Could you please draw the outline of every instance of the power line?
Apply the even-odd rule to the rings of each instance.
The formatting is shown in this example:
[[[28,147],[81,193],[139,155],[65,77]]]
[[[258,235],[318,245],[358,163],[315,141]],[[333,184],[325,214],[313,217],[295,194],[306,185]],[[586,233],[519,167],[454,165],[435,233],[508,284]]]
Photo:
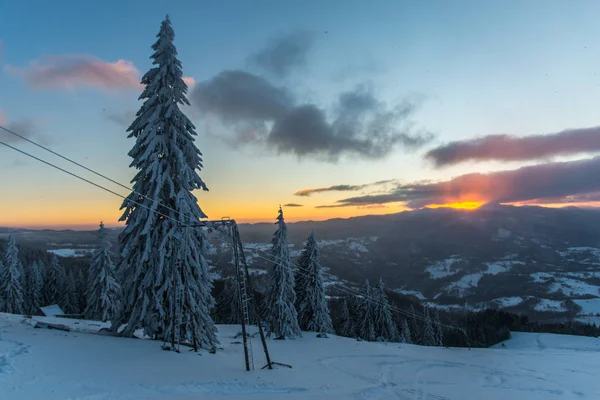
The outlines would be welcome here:
[[[164,214],[145,205],[130,199],[123,195],[85,178],[58,166],[15,147],[8,144],[0,140],[0,144],[29,157],[37,161],[54,168],[60,171],[78,179],[94,186],[107,192],[117,196],[129,202],[131,202],[139,206],[147,209],[152,212],[154,212],[163,217],[174,221],[179,225],[179,221],[172,217]]]
[[[102,178],[108,181],[132,192],[139,196],[147,199],[153,202],[157,203],[165,208],[178,214],[180,214],[180,211],[174,209],[160,202],[160,200],[153,199],[143,194],[138,192],[131,188],[117,181],[82,164],[72,159],[52,150],[51,149],[24,136],[12,130],[0,125],[0,129],[17,137],[42,149],[52,154],[77,166]]]

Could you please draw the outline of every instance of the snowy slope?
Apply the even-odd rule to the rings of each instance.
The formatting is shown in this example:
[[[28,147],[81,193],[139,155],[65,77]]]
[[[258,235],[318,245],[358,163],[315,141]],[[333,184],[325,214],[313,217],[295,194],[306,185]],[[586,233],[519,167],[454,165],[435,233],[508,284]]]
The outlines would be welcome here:
[[[597,339],[554,335],[518,334],[501,349],[460,349],[430,348],[408,345],[369,343],[333,336],[327,339],[317,339],[313,334],[305,333],[302,339],[294,341],[268,341],[273,360],[293,364],[293,369],[258,370],[248,373],[243,370],[242,347],[233,336],[239,329],[234,326],[219,326],[219,333],[222,349],[214,355],[184,351],[180,354],[160,350],[159,342],[33,328],[23,322],[23,317],[0,314],[0,398],[13,400],[60,399],[81,400],[226,399],[382,399],[479,400],[572,399],[596,399],[600,390],[600,381],[593,378],[600,367],[600,357]],[[259,340],[252,339],[257,368],[264,365]]]

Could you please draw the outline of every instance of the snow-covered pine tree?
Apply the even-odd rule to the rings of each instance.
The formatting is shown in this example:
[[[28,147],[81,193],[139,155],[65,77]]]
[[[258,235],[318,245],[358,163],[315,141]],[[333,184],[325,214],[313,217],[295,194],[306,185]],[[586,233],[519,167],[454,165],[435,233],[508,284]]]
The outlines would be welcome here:
[[[361,301],[357,296],[353,295],[349,295],[347,298],[348,309],[352,323],[353,331],[349,337],[360,337],[361,315],[362,314],[361,309]]]
[[[42,267],[39,261],[34,260],[28,269],[26,276],[26,289],[27,297],[25,302],[26,306],[24,311],[30,314],[35,313],[38,308],[42,305],[42,295],[44,284]]]
[[[421,344],[422,342],[422,337],[421,332],[420,325],[417,319],[418,314],[414,307],[415,306],[411,304],[410,309],[410,329],[412,337],[413,343],[417,344]]]
[[[385,287],[382,279],[380,278],[377,286],[374,291],[374,323],[376,339],[384,341],[394,341],[398,340],[398,335],[397,328],[392,315],[387,295],[385,292]]]
[[[22,276],[24,272],[22,264],[19,259],[19,253],[14,235],[9,235],[8,242],[2,264],[0,280],[0,311],[8,313],[23,314],[24,298],[22,283]]]
[[[59,303],[64,282],[64,268],[60,263],[57,256],[53,254],[45,275],[46,277],[44,284],[44,301],[45,305],[50,305]]]
[[[188,227],[206,216],[200,208],[192,190],[208,190],[197,172],[202,168],[201,154],[194,143],[195,127],[180,109],[179,105],[189,105],[186,95],[187,87],[182,78],[182,66],[177,56],[171,22],[167,15],[161,26],[152,56],[154,66],[141,78],[145,88],[139,98],[145,101],[128,130],[130,138],[135,138],[135,143],[129,154],[133,160],[130,165],[139,171],[133,179],[133,191],[123,203],[124,212],[120,220],[126,223],[125,229],[119,236],[121,251],[119,274],[123,276],[123,306],[113,324],[113,329],[124,323],[123,335],[132,336],[136,329],[141,328],[150,336],[166,338],[176,317],[172,312],[173,298],[181,296],[180,313],[182,338],[191,341],[195,347],[211,348],[217,343],[216,328],[210,314],[215,303],[211,293],[212,281],[204,255],[208,240],[203,230]]]
[[[439,310],[435,309],[433,315],[432,321],[434,330],[436,345],[437,346],[442,346],[444,345],[443,338],[444,340],[443,329],[440,319],[440,316],[438,311]]]
[[[413,344],[410,330],[409,325],[406,319],[404,319],[402,323],[401,329],[400,340],[402,343]]]
[[[426,346],[435,346],[437,345],[435,336],[435,332],[433,326],[429,310],[426,306],[424,313],[423,336],[423,340],[422,344]]]
[[[87,283],[84,277],[81,267],[78,271],[76,278],[78,305],[79,303],[80,311],[78,312],[84,313],[86,306],[87,302],[86,297],[87,287]]]
[[[287,236],[287,228],[281,207],[280,207],[276,224],[278,227],[273,237],[272,242],[271,254],[274,262],[273,268],[269,271],[267,290],[265,294],[263,306],[268,335],[273,335],[278,339],[295,338],[301,336],[301,332],[298,323],[298,318],[297,311],[295,307],[296,295],[294,289],[294,277],[291,265]]]
[[[111,249],[112,245],[108,238],[108,234],[102,221],[100,223],[98,234],[100,241],[99,248],[93,252],[91,263],[88,272],[88,280],[86,298],[87,305],[84,313],[86,318],[103,321],[108,321],[112,319],[117,311],[119,303],[120,287],[115,278],[115,269],[112,258],[113,256]]]
[[[341,310],[341,314],[339,326],[339,332],[340,336],[350,337],[354,337],[356,329],[355,330],[354,322],[349,309],[348,301],[345,297],[342,299]]]
[[[241,306],[239,290],[239,286],[235,278],[230,278],[225,280],[224,288],[221,294],[218,302],[221,315],[222,323],[229,324],[241,324],[242,320]]]
[[[77,284],[77,275],[72,269],[68,277],[68,283],[71,305],[72,303],[72,313],[77,314],[81,314],[82,312],[81,305],[79,301],[79,290]]]
[[[70,314],[74,313],[74,306],[72,302],[73,298],[73,290],[71,281],[72,273],[73,272],[67,273],[66,269],[62,268],[63,275],[61,279],[62,283],[60,289],[59,304],[61,308],[66,314]]]
[[[374,313],[374,304],[373,291],[370,285],[369,280],[366,280],[360,309],[361,311],[361,315],[359,331],[359,337],[364,340],[371,341],[375,340]]]
[[[333,333],[333,328],[324,287],[322,267],[319,261],[319,251],[317,242],[315,238],[314,232],[312,232],[307,241],[306,245],[299,262],[299,267],[295,275],[302,278],[296,286],[298,320],[301,329],[307,331]]]

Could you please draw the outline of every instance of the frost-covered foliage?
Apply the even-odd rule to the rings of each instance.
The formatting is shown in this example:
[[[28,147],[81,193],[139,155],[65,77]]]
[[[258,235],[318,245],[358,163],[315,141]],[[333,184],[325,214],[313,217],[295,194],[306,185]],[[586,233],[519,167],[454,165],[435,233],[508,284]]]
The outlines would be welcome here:
[[[24,299],[22,283],[23,267],[19,259],[19,253],[14,235],[9,235],[7,248],[0,269],[0,311],[8,313],[23,314]]]
[[[425,308],[424,312],[423,335],[423,339],[422,344],[426,346],[436,346],[437,342],[435,336],[435,332],[429,310],[428,308]]]
[[[103,321],[108,321],[112,319],[117,311],[120,291],[120,287],[115,277],[115,268],[113,262],[112,246],[108,238],[108,234],[102,222],[98,231],[100,242],[99,248],[94,251],[88,273],[88,279],[86,301],[87,305],[84,313],[86,318]]]
[[[437,309],[435,309],[433,314],[432,323],[433,325],[436,344],[438,346],[442,346],[444,345],[443,338],[443,328],[440,319],[439,313]]]
[[[296,274],[296,287],[298,320],[301,329],[306,331],[323,332],[329,333],[333,332],[332,323],[327,302],[324,285],[322,267],[319,261],[319,249],[313,231],[308,239],[304,250],[301,256]]]
[[[123,278],[123,306],[112,328],[125,324],[123,334],[131,337],[136,329],[143,328],[146,334],[155,337],[176,336],[171,331],[173,321],[179,320],[177,336],[192,343],[196,347],[212,347],[217,343],[216,328],[210,314],[215,303],[211,293],[212,281],[204,255],[207,244],[206,234],[201,229],[185,228],[206,216],[200,208],[192,190],[208,190],[197,172],[202,169],[202,156],[194,143],[195,127],[180,109],[179,105],[189,105],[186,95],[188,89],[182,78],[182,66],[177,56],[171,22],[168,17],[162,23],[151,59],[154,66],[142,77],[142,84],[146,86],[139,98],[145,101],[128,130],[130,138],[135,138],[135,143],[129,154],[132,159],[130,166],[138,170],[133,180],[133,191],[123,203],[124,212],[121,218],[127,225],[119,237],[121,251],[119,268]]]
[[[43,297],[44,297],[43,305],[50,305],[59,303],[60,298],[60,294],[64,285],[64,268],[60,263],[57,256],[53,254],[45,274],[44,291]]]
[[[32,261],[32,263],[27,270],[26,275],[26,283],[25,287],[26,289],[25,308],[25,313],[34,314],[41,305],[42,307],[44,280],[43,271],[41,261]]]
[[[398,334],[396,325],[394,321],[383,281],[380,277],[377,287],[373,290],[374,310],[374,324],[376,339],[384,341],[398,341]]]
[[[360,308],[360,316],[359,337],[364,340],[371,341],[375,340],[374,312],[373,291],[368,280],[366,280],[364,289],[363,293],[363,297]]]
[[[409,325],[406,319],[404,319],[401,326],[400,342],[403,343],[411,344],[413,343],[410,330]]]
[[[339,333],[341,336],[350,337],[354,337],[356,331],[353,319],[349,309],[349,301],[345,298],[343,298],[341,304],[341,313],[339,327],[340,330]]]
[[[288,245],[287,232],[287,227],[284,218],[282,209],[280,207],[276,224],[278,227],[273,237],[272,242],[271,254],[274,262],[273,268],[269,271],[268,280],[268,286],[265,294],[263,306],[268,335],[274,335],[277,339],[294,338],[299,337],[301,333],[298,323],[298,315],[295,307],[296,295],[294,289],[294,277],[292,269]]]

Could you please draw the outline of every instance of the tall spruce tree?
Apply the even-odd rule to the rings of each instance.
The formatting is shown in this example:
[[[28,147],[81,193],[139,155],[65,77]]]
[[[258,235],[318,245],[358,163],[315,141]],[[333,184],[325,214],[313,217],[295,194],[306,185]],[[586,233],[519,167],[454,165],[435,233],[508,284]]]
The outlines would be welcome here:
[[[374,300],[373,291],[370,285],[369,280],[366,280],[364,289],[363,294],[363,298],[361,304],[361,317],[359,331],[359,337],[364,340],[371,341],[375,340],[374,311]]]
[[[211,293],[212,281],[204,255],[208,241],[205,232],[190,226],[205,216],[191,191],[208,189],[197,172],[202,169],[202,156],[194,143],[195,127],[180,109],[179,105],[189,105],[186,95],[188,89],[182,78],[182,66],[177,56],[171,22],[167,16],[161,25],[151,57],[154,65],[141,79],[145,87],[140,97],[145,101],[128,130],[130,138],[135,138],[135,143],[129,154],[133,160],[131,166],[138,170],[133,180],[133,191],[123,203],[124,212],[121,218],[127,225],[119,237],[121,255],[120,268],[124,279],[123,304],[113,328],[125,322],[124,335],[132,336],[135,330],[143,327],[146,334],[156,337],[169,338],[180,337],[193,343],[194,347],[212,347],[217,343],[216,329],[210,313],[215,303]],[[179,321],[177,332],[171,331],[175,321]]]
[[[374,291],[374,322],[376,339],[384,341],[398,341],[398,335],[397,328],[392,315],[387,295],[385,292],[385,287],[382,279],[380,278],[377,286]]]
[[[100,241],[99,248],[94,251],[88,273],[88,279],[86,299],[87,306],[84,312],[86,318],[104,321],[109,321],[114,317],[118,309],[120,291],[120,287],[115,277],[115,268],[113,262],[112,245],[108,237],[108,233],[101,221],[98,233]]]
[[[19,259],[19,252],[14,235],[9,235],[8,242],[2,265],[0,279],[0,311],[8,313],[23,314],[24,298],[22,283],[22,277],[24,273],[23,266]]]
[[[64,283],[64,268],[60,263],[58,258],[54,253],[52,256],[45,275],[46,278],[44,284],[44,301],[45,305],[51,305],[59,303],[60,297]]]
[[[26,276],[26,291],[27,295],[25,303],[26,304],[25,311],[30,314],[34,314],[41,305],[42,307],[44,281],[41,262],[37,260],[34,260],[28,269]]]
[[[298,323],[298,315],[295,307],[296,295],[294,289],[294,277],[291,264],[287,235],[287,228],[281,207],[280,207],[276,224],[278,227],[273,237],[272,242],[271,254],[274,262],[273,267],[269,272],[267,290],[265,294],[263,307],[269,336],[274,335],[277,339],[295,338],[300,336],[301,332]]]
[[[315,238],[314,232],[312,232],[307,241],[299,262],[299,267],[296,273],[296,277],[301,278],[296,282],[297,307],[299,325],[302,330],[329,333],[333,332],[333,328],[326,296],[322,268],[319,261],[319,251],[317,242]]]
[[[400,340],[402,343],[411,344],[413,343],[410,330],[409,325],[406,319],[404,319],[402,323],[401,329]]]
[[[433,326],[432,320],[430,314],[429,309],[426,307],[424,311],[423,334],[422,344],[426,346],[436,346],[437,344],[435,336],[435,332]]]
[[[358,296],[350,295],[347,299],[348,309],[352,323],[353,331],[349,337],[360,337],[361,316],[362,313],[361,308],[361,302]]]

